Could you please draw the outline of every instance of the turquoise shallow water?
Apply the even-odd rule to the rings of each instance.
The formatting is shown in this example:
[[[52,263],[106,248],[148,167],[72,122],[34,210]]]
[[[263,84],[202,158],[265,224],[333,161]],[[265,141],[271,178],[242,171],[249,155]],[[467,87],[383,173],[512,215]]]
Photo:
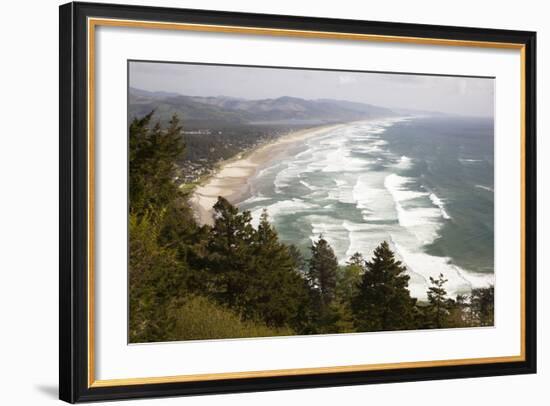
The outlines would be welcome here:
[[[448,290],[450,294],[467,292],[473,287],[494,283],[493,257],[494,253],[494,206],[493,177],[494,141],[492,119],[435,117],[418,117],[350,123],[337,129],[329,130],[289,148],[285,158],[267,164],[250,181],[251,197],[239,204],[240,208],[250,210],[256,222],[262,210],[266,208],[282,240],[297,245],[307,258],[311,241],[322,233],[332,246],[340,262],[344,263],[354,252],[360,252],[367,258],[381,241],[387,240],[407,267],[411,276],[410,289],[414,296],[424,298],[430,276],[442,273],[449,279]]]

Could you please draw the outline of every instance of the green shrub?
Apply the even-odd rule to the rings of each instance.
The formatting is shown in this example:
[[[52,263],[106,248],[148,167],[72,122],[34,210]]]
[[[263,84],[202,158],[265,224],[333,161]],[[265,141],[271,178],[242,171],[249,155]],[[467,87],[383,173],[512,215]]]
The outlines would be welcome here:
[[[234,312],[204,297],[198,296],[194,296],[185,300],[184,304],[176,310],[175,318],[176,322],[175,329],[175,336],[177,340],[191,340],[214,339],[255,337],[294,335],[295,333],[290,328],[271,328],[260,322],[255,322],[246,320],[242,320],[240,316]]]

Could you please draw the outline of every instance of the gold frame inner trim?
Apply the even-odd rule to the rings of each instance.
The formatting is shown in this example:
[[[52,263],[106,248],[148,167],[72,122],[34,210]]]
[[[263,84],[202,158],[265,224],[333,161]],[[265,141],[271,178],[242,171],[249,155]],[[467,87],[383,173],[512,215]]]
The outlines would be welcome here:
[[[91,387],[103,387],[127,385],[135,385],[155,383],[170,383],[200,381],[209,381],[221,379],[239,379],[304,375],[370,371],[389,370],[398,368],[418,368],[422,367],[468,365],[522,361],[523,357],[519,356],[483,358],[478,358],[454,360],[424,361],[359,365],[325,367],[271,370],[263,371],[251,371],[227,373],[199,374],[156,377],[98,380],[94,381]]]
[[[88,362],[88,388],[120,386],[234,379],[257,378],[385,370],[404,368],[417,368],[517,362],[526,361],[525,338],[526,331],[525,320],[525,164],[525,44],[511,43],[396,36],[282,29],[218,25],[175,23],[130,20],[89,18],[87,34],[88,52],[88,214]],[[95,321],[94,310],[95,304],[94,249],[95,233],[94,229],[95,161],[95,32],[96,26],[122,27],[240,34],[325,39],[348,40],[422,45],[473,47],[519,50],[521,70],[520,134],[521,140],[520,154],[521,170],[521,235],[520,304],[520,354],[511,356],[389,363],[272,370],[259,371],[227,372],[154,377],[95,380]]]

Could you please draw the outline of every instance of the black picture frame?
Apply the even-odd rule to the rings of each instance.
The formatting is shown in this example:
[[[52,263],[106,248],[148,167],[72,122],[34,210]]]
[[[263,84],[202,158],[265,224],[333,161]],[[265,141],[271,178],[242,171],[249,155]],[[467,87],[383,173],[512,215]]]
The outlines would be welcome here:
[[[76,402],[153,397],[227,393],[428,380],[536,373],[536,83],[536,36],[535,32],[396,23],[225,12],[76,2],[60,6],[60,32],[59,37],[60,61],[60,158],[59,162],[60,184],[60,241],[59,298],[60,334],[59,349],[60,357],[59,398],[70,403]],[[519,361],[468,365],[435,366],[352,372],[343,372],[186,382],[156,383],[95,387],[89,383],[88,322],[88,239],[87,138],[88,113],[87,104],[87,21],[88,17],[265,28],[274,29],[361,34],[466,41],[476,41],[520,44],[523,48],[525,61],[524,70],[524,144],[525,150],[524,183],[524,267],[525,271],[524,290],[524,359]]]

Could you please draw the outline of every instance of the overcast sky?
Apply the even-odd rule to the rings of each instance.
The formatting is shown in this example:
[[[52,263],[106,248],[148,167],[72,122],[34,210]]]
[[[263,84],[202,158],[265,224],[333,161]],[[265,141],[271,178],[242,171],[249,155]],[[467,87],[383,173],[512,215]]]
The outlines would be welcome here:
[[[476,116],[493,116],[494,100],[494,80],[485,78],[446,77],[438,76],[393,74],[360,72],[323,71],[292,69],[198,65],[173,63],[131,62],[129,69],[129,82],[131,87],[152,91],[165,91],[194,96],[226,96],[250,99],[277,98],[283,96],[289,96],[307,99],[329,98],[367,103],[392,108],[406,108]]]

